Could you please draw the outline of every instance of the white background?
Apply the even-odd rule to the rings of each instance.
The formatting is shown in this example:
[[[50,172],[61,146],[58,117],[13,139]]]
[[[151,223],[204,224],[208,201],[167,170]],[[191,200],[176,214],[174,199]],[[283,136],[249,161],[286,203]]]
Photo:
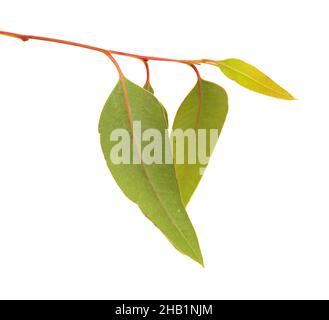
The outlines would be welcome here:
[[[80,1],[35,1],[0,0],[0,30],[56,37],[122,51],[184,59],[205,58],[215,59],[240,58],[258,67],[300,100],[282,101],[251,92],[226,79],[218,70],[209,66],[199,67],[203,77],[223,85],[229,94],[230,110],[224,130],[207,171],[188,208],[189,214],[197,231],[205,260],[205,269],[175,251],[164,237],[121,192],[108,171],[100,148],[97,127],[101,109],[117,79],[116,71],[106,57],[96,52],[54,44],[32,41],[26,43],[6,37],[0,39],[0,298],[44,298],[155,299],[159,298],[212,299],[329,298],[329,151],[328,58],[327,33],[329,29],[327,1],[232,1]],[[195,74],[187,66],[170,63],[150,62],[152,82],[158,97],[168,109],[171,122],[181,101],[195,83]],[[127,77],[142,85],[145,79],[145,69],[140,61],[118,57]]]

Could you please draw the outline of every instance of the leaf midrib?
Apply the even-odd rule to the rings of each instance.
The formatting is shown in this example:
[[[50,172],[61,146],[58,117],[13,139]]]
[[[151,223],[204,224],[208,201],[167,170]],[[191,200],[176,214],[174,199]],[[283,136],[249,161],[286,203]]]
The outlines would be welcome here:
[[[151,176],[149,174],[147,170],[140,154],[139,155],[141,162],[141,166],[144,173],[151,186],[154,193],[164,211],[167,215],[172,223],[176,228],[186,243],[193,253],[197,261],[199,261],[198,255],[189,243],[185,235],[176,223],[174,219],[162,201],[159,195],[157,190],[152,182]],[[128,99],[124,99],[124,103],[126,104],[126,109],[129,123],[131,119],[128,114],[131,114],[131,110],[129,104],[127,90],[125,85],[125,81],[124,79],[121,83],[122,88],[127,98]],[[138,150],[139,150],[139,146],[134,133],[133,128],[134,127],[130,126],[131,133],[133,137],[133,141],[137,149]],[[203,264],[202,260],[201,258],[201,263]]]
[[[266,85],[259,81],[260,80],[255,79],[244,72],[241,71],[233,67],[228,65],[224,62],[220,61],[219,63],[220,65],[232,70],[248,78],[254,82],[258,84],[266,89],[270,90],[271,91],[280,96],[283,96],[282,92],[276,90]],[[285,90],[279,86],[284,92],[285,92]],[[290,96],[290,95],[285,93],[285,95]]]

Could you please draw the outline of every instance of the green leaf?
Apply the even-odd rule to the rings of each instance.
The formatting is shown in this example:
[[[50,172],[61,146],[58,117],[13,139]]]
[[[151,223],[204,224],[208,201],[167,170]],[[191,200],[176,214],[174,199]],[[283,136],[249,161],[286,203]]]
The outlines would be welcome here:
[[[262,94],[282,99],[290,100],[294,100],[293,96],[285,90],[259,70],[253,66],[241,60],[237,59],[228,59],[221,61],[217,61],[217,65],[226,76],[231,79],[235,81],[242,86]]]
[[[169,126],[168,115],[167,110],[165,108],[162,103],[160,103],[162,107],[162,111],[164,118],[166,128],[167,130]],[[147,81],[144,86],[143,88],[153,94],[154,94],[154,90],[149,81]]]
[[[166,143],[170,142],[163,119],[162,106],[154,95],[126,79],[124,88],[120,81],[107,100],[101,115],[99,127],[102,149],[109,168],[116,181],[126,196],[138,205],[147,218],[153,222],[179,251],[203,265],[203,260],[196,234],[185,209],[181,199],[173,163],[163,163],[159,164],[140,162],[142,163],[117,164],[110,155],[118,142],[111,140],[110,136],[118,129],[126,129],[130,145],[144,153],[149,143],[140,138],[138,131],[132,125],[132,121],[141,121],[141,136],[145,135],[148,129],[157,129],[161,134],[160,139],[163,158],[169,155],[164,151]],[[127,100],[123,99],[126,92]],[[141,156],[137,153],[139,160]]]
[[[143,88],[153,94],[154,94],[154,90],[153,87],[152,87],[150,82],[148,81],[147,80]]]
[[[227,95],[224,89],[216,84],[205,80],[200,80],[184,100],[179,109],[175,118],[173,126],[173,130],[179,129],[185,130],[191,129],[195,132],[196,144],[195,150],[190,149],[194,147],[189,144],[187,139],[184,140],[184,151],[179,147],[177,137],[173,134],[173,146],[175,167],[182,198],[184,204],[187,205],[189,201],[200,181],[207,164],[196,155],[196,159],[195,163],[188,163],[189,152],[196,153],[196,150],[207,150],[207,156],[210,157],[223,126],[228,112],[228,100]],[[214,137],[212,145],[210,143],[210,129],[216,129],[218,134]],[[196,130],[205,129],[206,139],[202,138]],[[184,156],[184,163],[178,164],[178,156]]]

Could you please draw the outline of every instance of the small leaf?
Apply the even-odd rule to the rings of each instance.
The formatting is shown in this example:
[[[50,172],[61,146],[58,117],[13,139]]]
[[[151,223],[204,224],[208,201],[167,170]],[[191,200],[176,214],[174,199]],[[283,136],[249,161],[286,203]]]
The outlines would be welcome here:
[[[166,128],[167,130],[169,126],[168,115],[167,110],[165,108],[162,103],[160,103],[162,107],[162,110],[164,118]],[[154,94],[154,90],[149,81],[147,81],[144,86],[143,88],[153,94]]]
[[[182,103],[176,115],[173,126],[173,130],[180,129],[184,131],[191,129],[195,132],[196,144],[195,148],[185,140],[184,143],[184,154],[179,156],[184,156],[184,163],[178,164],[178,157],[182,150],[176,150],[178,143],[175,134],[173,137],[173,145],[175,168],[183,202],[186,206],[200,181],[207,164],[200,158],[197,152],[195,163],[188,163],[189,152],[195,153],[199,150],[206,150],[208,158],[211,155],[223,126],[228,112],[228,99],[225,90],[216,84],[211,82],[207,81],[201,79],[195,86]],[[216,135],[213,136],[212,145],[210,144],[211,129],[215,129]],[[199,129],[205,129],[206,139],[199,135]],[[195,149],[190,151],[190,147]]]
[[[154,90],[153,87],[152,87],[150,82],[148,81],[147,80],[143,88],[153,94],[154,94]]]
[[[221,61],[217,61],[217,65],[226,76],[232,80],[236,81],[238,84],[256,92],[281,99],[294,100],[294,97],[259,70],[253,66],[241,60],[237,59],[228,59]]]
[[[169,141],[168,134],[164,124],[161,104],[152,94],[126,79],[123,86],[119,81],[107,101],[101,115],[99,127],[102,149],[109,168],[117,183],[128,198],[138,204],[144,215],[153,222],[179,251],[203,265],[203,260],[196,234],[185,209],[181,199],[173,163],[168,164],[163,162],[159,164],[153,163],[147,164],[143,161],[138,163],[117,164],[110,156],[118,142],[112,141],[110,137],[116,129],[124,129],[128,134],[128,140],[131,146],[144,152],[149,143],[140,138],[150,129],[155,129],[160,133],[162,156],[166,155],[165,149],[165,143]],[[133,121],[141,121],[141,130],[140,135],[132,124]],[[126,93],[127,100],[123,99]]]

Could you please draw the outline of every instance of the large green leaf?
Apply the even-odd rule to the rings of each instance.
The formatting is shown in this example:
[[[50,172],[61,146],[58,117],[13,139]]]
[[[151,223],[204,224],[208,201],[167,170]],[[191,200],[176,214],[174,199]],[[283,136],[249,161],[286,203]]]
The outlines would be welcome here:
[[[118,143],[109,138],[117,129],[123,129],[127,131],[128,139],[132,146],[144,153],[150,143],[140,138],[137,130],[132,129],[132,121],[141,121],[141,135],[145,135],[148,129],[156,129],[161,134],[160,141],[162,148],[163,158],[167,155],[164,149],[169,139],[165,126],[161,105],[154,95],[126,79],[124,79],[125,87],[119,81],[107,101],[101,115],[99,127],[102,149],[109,168],[117,183],[128,198],[139,205],[142,211],[163,233],[178,250],[203,265],[203,261],[197,237],[181,199],[175,172],[174,165],[165,163],[156,164],[143,161],[139,163],[117,164],[110,155]],[[123,97],[126,92],[126,101]]]
[[[242,86],[262,94],[282,99],[290,100],[294,100],[293,96],[255,67],[241,60],[237,59],[228,59],[221,61],[217,61],[217,65],[226,76],[231,79],[235,81]]]
[[[182,143],[178,143],[177,135],[173,135],[173,140],[174,158],[177,177],[183,202],[186,206],[190,199],[201,179],[203,173],[207,165],[204,161],[198,157],[197,150],[207,150],[207,156],[210,157],[217,141],[225,121],[228,110],[228,99],[225,90],[216,84],[205,80],[200,80],[184,100],[179,109],[175,118],[173,126],[173,130],[181,129],[186,133],[192,130],[195,134],[195,147],[188,142],[188,136],[184,141],[184,150],[180,147]],[[196,153],[195,164],[188,162],[189,152]],[[217,130],[217,133],[210,144],[211,129]],[[206,134],[206,139],[203,139],[199,129],[203,129]],[[178,157],[184,157],[184,163],[178,164]]]

